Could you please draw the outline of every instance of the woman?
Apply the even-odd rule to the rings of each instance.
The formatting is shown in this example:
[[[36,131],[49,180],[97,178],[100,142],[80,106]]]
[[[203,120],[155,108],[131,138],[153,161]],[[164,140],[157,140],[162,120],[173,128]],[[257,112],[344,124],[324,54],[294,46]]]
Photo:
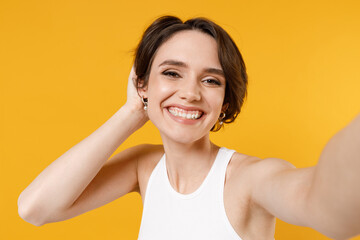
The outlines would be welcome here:
[[[110,202],[130,192],[138,192],[142,197],[144,208],[140,231],[138,239],[273,239],[275,228],[275,216],[292,224],[311,227],[332,238],[343,239],[360,233],[360,192],[357,186],[360,179],[357,173],[360,169],[360,116],[330,140],[322,153],[318,166],[296,170],[289,162],[276,158],[260,159],[217,146],[209,140],[209,132],[218,130],[223,124],[232,122],[239,113],[246,94],[247,76],[241,55],[233,41],[223,29],[207,19],[195,18],[184,23],[176,17],[166,16],[158,19],[146,30],[137,48],[134,66],[129,77],[127,102],[103,125],[88,137],[65,153],[50,165],[23,191],[18,200],[19,214],[25,220],[37,226],[52,222],[66,220]],[[163,145],[139,145],[120,152],[108,160],[112,153],[133,133],[150,119],[160,132]]]

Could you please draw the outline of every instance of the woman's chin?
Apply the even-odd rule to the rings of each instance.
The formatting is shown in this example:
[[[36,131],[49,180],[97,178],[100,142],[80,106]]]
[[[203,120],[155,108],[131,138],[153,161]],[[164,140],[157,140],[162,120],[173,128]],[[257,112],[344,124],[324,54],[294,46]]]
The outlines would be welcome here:
[[[199,133],[192,131],[184,131],[184,129],[180,129],[176,130],[177,129],[172,129],[171,132],[164,132],[160,131],[161,136],[164,144],[172,142],[179,144],[187,144],[185,145],[191,144],[205,138],[209,139],[209,132],[205,133]]]

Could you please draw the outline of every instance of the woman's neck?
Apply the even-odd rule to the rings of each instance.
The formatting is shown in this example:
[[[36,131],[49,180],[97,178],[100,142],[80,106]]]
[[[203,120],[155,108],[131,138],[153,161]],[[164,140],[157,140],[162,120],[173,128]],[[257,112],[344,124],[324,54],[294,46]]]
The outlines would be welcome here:
[[[164,149],[165,151],[167,172],[169,180],[175,190],[181,193],[190,193],[196,190],[201,184],[210,170],[218,152],[219,147],[215,145],[210,141],[208,136],[191,143],[183,143],[166,140],[163,138]]]

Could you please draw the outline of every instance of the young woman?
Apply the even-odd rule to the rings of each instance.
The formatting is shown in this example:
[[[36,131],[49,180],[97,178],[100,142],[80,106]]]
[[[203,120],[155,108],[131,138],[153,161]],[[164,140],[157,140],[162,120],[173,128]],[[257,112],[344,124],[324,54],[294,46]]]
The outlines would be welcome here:
[[[209,139],[209,132],[218,130],[223,124],[232,122],[240,112],[246,93],[247,77],[243,60],[238,49],[227,33],[212,21],[202,18],[196,18],[183,22],[176,17],[166,16],[158,19],[146,30],[137,48],[134,65],[129,77],[127,102],[103,125],[88,137],[66,152],[43,171],[21,194],[18,200],[19,214],[25,220],[37,226],[68,219],[106,204],[130,192],[138,192],[142,198],[144,207],[139,236],[140,240],[186,239],[273,239],[275,230],[275,216],[291,224],[311,227],[332,238],[343,239],[360,233],[360,192],[358,186],[360,179],[358,173],[360,169],[360,115],[332,138],[324,149],[317,166],[297,169],[284,160],[273,158],[261,159],[215,145]],[[108,160],[112,153],[133,133],[144,125],[149,119],[159,130],[164,145],[139,145],[118,153]]]

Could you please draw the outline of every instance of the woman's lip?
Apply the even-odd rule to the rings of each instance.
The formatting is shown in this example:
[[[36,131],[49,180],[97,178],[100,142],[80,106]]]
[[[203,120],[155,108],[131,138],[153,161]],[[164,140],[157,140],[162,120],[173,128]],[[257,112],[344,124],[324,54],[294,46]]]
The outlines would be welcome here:
[[[186,111],[198,111],[204,113],[206,113],[203,110],[197,107],[186,106],[178,104],[173,104],[165,106],[166,109],[169,109],[170,107],[174,107],[182,109]]]
[[[200,118],[196,119],[188,119],[177,116],[175,116],[168,111],[168,108],[165,108],[165,110],[170,117],[171,119],[175,120],[175,121],[183,124],[190,125],[197,123],[197,121],[201,120],[204,116],[205,114],[203,113]]]

